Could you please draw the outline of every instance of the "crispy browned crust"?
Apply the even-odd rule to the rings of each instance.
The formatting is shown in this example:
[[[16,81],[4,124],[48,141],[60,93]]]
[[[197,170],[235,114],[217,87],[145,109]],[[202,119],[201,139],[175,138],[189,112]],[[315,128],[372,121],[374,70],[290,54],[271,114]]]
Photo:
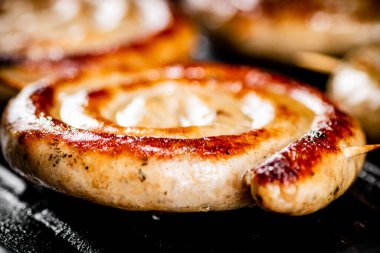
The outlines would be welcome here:
[[[350,117],[338,110],[335,110],[328,114],[328,118],[320,120],[316,125],[320,126],[316,129],[311,131],[303,137],[290,145],[286,148],[278,153],[278,157],[267,161],[265,163],[254,169],[254,184],[263,185],[277,181],[283,184],[288,184],[313,175],[313,169],[314,165],[319,163],[324,156],[340,152],[339,141],[346,138],[354,135],[353,130],[355,127]]]
[[[33,127],[24,131],[18,132],[21,143],[28,146],[28,141],[34,141],[41,138],[63,141],[72,147],[84,152],[89,150],[99,153],[117,154],[126,152],[138,157],[156,157],[162,159],[167,159],[179,155],[186,155],[216,159],[224,159],[230,156],[244,153],[247,148],[253,148],[262,141],[276,135],[278,133],[271,133],[263,129],[253,130],[240,135],[220,136],[213,136],[204,138],[188,139],[164,138],[157,138],[146,136],[121,136],[114,134],[95,132],[73,128],[63,122],[53,119],[45,122],[42,127],[40,117],[48,118],[50,108],[54,106],[53,97],[55,87],[68,81],[62,78],[55,83],[44,85],[42,87],[36,86],[27,98],[31,103],[29,109],[35,112],[35,122],[27,122],[22,119],[18,123],[14,122],[12,126],[30,124],[31,126],[40,125],[37,129]],[[223,67],[212,64],[196,66],[188,65],[182,71],[183,76],[169,77],[167,71],[170,67],[159,69],[159,76],[152,80],[143,72],[138,74],[134,81],[125,85],[129,87],[144,85],[148,83],[169,80],[181,81],[181,80],[206,82],[212,78],[228,89],[235,82],[243,81],[240,88],[242,92],[253,89],[264,89],[266,84],[280,82],[282,87],[289,89],[296,89],[298,84],[279,76],[270,75],[259,70],[250,68],[229,66]],[[87,73],[81,73],[72,78],[68,78],[72,82],[79,82],[86,79]],[[164,129],[170,131],[178,133],[196,130],[191,128],[182,128]],[[251,83],[246,80],[248,76],[253,74],[258,78],[262,78],[259,82]],[[99,98],[107,95],[102,91],[96,91],[88,95]],[[78,134],[88,136],[83,140],[78,140]],[[276,115],[285,119],[290,115]],[[108,126],[109,122],[105,121],[104,128]],[[310,87],[311,92],[319,93]],[[145,149],[148,145],[152,149]]]
[[[83,55],[69,55],[64,57],[58,61],[54,61],[47,59],[36,61],[25,59],[21,57],[13,59],[5,58],[7,59],[0,59],[0,63],[3,62],[0,66],[0,82],[17,89],[21,89],[30,83],[46,77],[58,78],[56,76],[64,76],[68,73],[84,71],[89,72],[108,72],[115,69],[128,70],[136,70],[156,66],[178,62],[184,62],[189,60],[196,49],[198,37],[198,31],[192,22],[178,13],[176,13],[167,28],[159,33],[151,36],[133,44],[122,45],[118,48],[106,48],[102,51],[92,53]]]
[[[270,153],[261,154],[264,144],[288,134],[287,129],[265,127],[234,135],[226,135],[195,138],[177,138],[142,136],[121,134],[120,127],[104,119],[102,128],[95,130],[89,130],[74,128],[55,118],[49,112],[54,105],[54,92],[62,85],[81,83],[86,78],[83,74],[53,83],[40,83],[24,89],[8,107],[3,117],[1,132],[2,147],[6,158],[11,166],[35,181],[39,181],[58,190],[104,204],[135,210],[202,211],[206,205],[208,210],[223,210],[241,207],[253,203],[246,195],[248,187],[251,187],[253,196],[260,206],[273,211],[294,214],[304,214],[313,212],[325,206],[347,190],[356,177],[363,164],[364,156],[355,157],[350,160],[343,158],[343,148],[349,146],[359,146],[365,143],[364,137],[358,124],[350,117],[336,108],[323,94],[314,88],[283,77],[248,67],[237,67],[214,64],[196,64],[184,66],[178,65],[123,75],[127,76],[120,85],[130,90],[137,85],[147,85],[151,83],[170,80],[174,82],[186,81],[198,85],[211,82],[224,90],[230,91],[238,96],[249,91],[265,91],[289,96],[313,109],[316,116],[311,128],[304,136],[280,150],[272,150],[269,144],[265,146]],[[158,170],[159,166],[174,161],[180,163],[187,161],[196,164],[205,162],[216,169],[224,164],[235,164],[236,159],[248,159],[256,153],[260,155],[252,165],[244,165],[234,177],[226,180],[235,190],[227,193],[215,191],[215,199],[224,194],[233,198],[210,204],[211,199],[202,200],[202,204],[178,205],[166,196],[150,204],[137,204],[126,201],[114,203],[103,193],[94,196],[81,188],[78,194],[70,185],[70,178],[65,171],[58,171],[65,177],[56,181],[50,178],[41,167],[41,163],[56,171],[63,162],[76,170],[83,164],[76,165],[76,159],[86,159],[81,157],[100,156],[102,161],[117,159],[128,159],[130,165],[126,164],[125,173],[136,164],[157,164],[150,171]],[[60,152],[43,162],[36,158],[36,142]],[[293,115],[285,108],[281,108],[276,111],[275,120],[297,122]],[[89,93],[90,100],[96,104],[108,97],[107,92],[98,89]],[[154,131],[171,131],[177,134],[197,131],[197,127],[165,129],[155,129]],[[278,187],[286,192],[286,203],[282,205],[283,199],[277,199],[277,194],[273,187]],[[302,197],[289,195],[288,187],[299,187]],[[112,176],[101,167],[94,167],[94,174],[102,171],[101,178]],[[165,179],[157,177],[153,183],[160,189],[166,184]],[[91,180],[100,180],[99,175],[95,174]],[[82,166],[88,171],[87,160]],[[310,196],[302,196],[308,191],[312,192]],[[142,174],[141,182],[145,182],[145,174]],[[106,128],[113,131],[104,132]],[[183,202],[182,198],[175,201]],[[205,189],[195,189],[201,192]],[[313,185],[318,191],[314,192]],[[190,193],[189,198],[195,197]],[[173,76],[173,67],[176,71]]]

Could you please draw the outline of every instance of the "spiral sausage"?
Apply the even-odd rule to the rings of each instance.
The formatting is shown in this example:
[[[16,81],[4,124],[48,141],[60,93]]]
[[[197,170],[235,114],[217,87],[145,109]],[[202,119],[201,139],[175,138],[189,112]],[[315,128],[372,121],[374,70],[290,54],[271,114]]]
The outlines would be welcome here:
[[[266,0],[247,0],[243,1],[229,0],[219,0],[216,8],[215,1],[203,0],[185,0],[185,9],[192,14],[217,37],[219,44],[221,39],[237,50],[245,54],[268,58],[275,61],[282,61],[286,63],[294,63],[302,52],[316,52],[335,55],[341,55],[358,46],[380,42],[380,30],[379,1],[373,0],[353,0],[348,3],[344,1],[316,0],[301,1],[293,0],[282,0],[278,1]]]
[[[83,75],[63,79],[54,83],[39,83],[27,87],[9,104],[3,116],[1,127],[2,149],[10,166],[31,180],[65,193],[103,204],[130,210],[154,210],[183,212],[213,210],[226,210],[249,206],[256,202],[267,210],[297,215],[313,212],[323,207],[345,192],[355,179],[363,164],[364,155],[346,158],[342,150],[347,147],[363,145],[365,141],[361,129],[353,119],[337,109],[322,93],[306,85],[256,69],[247,67],[237,67],[215,64],[195,64],[186,66],[176,65],[133,73],[119,72],[96,77]]]
[[[114,68],[122,68],[126,70],[140,69],[165,64],[188,60],[195,51],[197,39],[197,32],[194,26],[165,0],[138,0],[86,1],[81,0],[59,1],[61,0],[43,1],[8,0],[0,2],[0,8],[2,12],[0,16],[0,81],[15,88],[19,89],[31,82],[47,77],[52,78],[75,71],[106,72]]]

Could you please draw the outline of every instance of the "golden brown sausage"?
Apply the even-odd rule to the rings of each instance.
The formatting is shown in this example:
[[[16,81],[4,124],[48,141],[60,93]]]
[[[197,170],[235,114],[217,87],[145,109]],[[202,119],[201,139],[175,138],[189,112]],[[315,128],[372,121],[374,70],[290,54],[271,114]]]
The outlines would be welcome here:
[[[291,64],[298,56],[298,52],[315,52],[336,55],[341,55],[358,46],[380,42],[380,29],[379,0],[353,0],[349,2],[345,1],[311,0],[306,1],[288,0],[273,1],[269,0],[249,0],[245,1],[225,0],[212,1],[208,0],[186,0],[185,9],[192,14],[215,35],[218,39],[226,42],[239,51],[246,54],[268,58],[275,61],[282,61]]]
[[[194,52],[197,42],[197,32],[194,25],[182,15],[175,10],[166,0],[129,0],[93,1],[74,0],[66,1],[55,0],[51,1],[18,1],[8,0],[0,2],[0,8],[2,12],[0,16],[0,81],[10,86],[20,89],[29,83],[46,77],[50,78],[76,71],[107,72],[114,68],[122,68],[126,70],[132,70],[188,60]]]
[[[2,149],[10,166],[31,180],[65,193],[103,204],[130,210],[153,210],[182,212],[232,209],[244,207],[257,203],[268,210],[297,215],[313,212],[325,206],[345,192],[355,179],[363,165],[364,155],[347,158],[343,151],[348,147],[365,145],[364,135],[356,121],[339,110],[319,91],[306,85],[253,68],[210,64],[195,64],[186,66],[178,65],[141,71],[136,73],[116,72],[107,75],[91,76],[81,75],[50,83],[41,82],[27,87],[9,104],[2,119],[1,130]]]

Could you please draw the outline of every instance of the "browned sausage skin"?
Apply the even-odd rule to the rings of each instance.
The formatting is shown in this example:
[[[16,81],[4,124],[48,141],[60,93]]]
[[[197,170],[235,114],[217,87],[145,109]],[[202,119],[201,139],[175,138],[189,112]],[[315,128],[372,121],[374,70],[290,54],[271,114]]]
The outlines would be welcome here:
[[[218,8],[213,8],[215,1],[185,0],[185,9],[192,14],[215,35],[218,42],[224,41],[238,51],[246,55],[257,56],[293,64],[304,52],[315,52],[333,55],[342,55],[356,47],[371,44],[378,44],[380,40],[379,31],[380,17],[378,13],[379,1],[373,0],[352,0],[349,4],[345,1],[313,0],[306,1],[288,0],[273,1],[269,0],[248,0],[244,1],[226,0],[218,0]]]
[[[348,158],[342,153],[345,147],[365,145],[364,136],[356,121],[340,111],[320,92],[306,85],[253,68],[195,63],[191,65],[176,65],[132,73],[120,71],[94,77],[83,74],[51,83],[39,83],[26,88],[9,104],[3,116],[1,130],[2,148],[9,165],[30,179],[62,192],[103,204],[130,210],[154,210],[183,212],[213,210],[225,210],[245,207],[255,203],[249,193],[249,187],[258,204],[268,210],[297,215],[309,213],[320,209],[345,192],[355,179],[362,166],[364,159],[363,155]]]
[[[29,33],[28,29],[17,28],[17,5],[26,6],[36,4],[29,1],[7,1],[3,2],[5,13],[0,18],[0,22],[2,22],[11,28],[2,31],[3,38],[0,44],[0,82],[16,89],[21,89],[29,83],[45,78],[54,78],[65,75],[72,71],[105,72],[120,68],[126,70],[134,70],[157,66],[165,64],[188,61],[195,53],[198,37],[198,31],[194,24],[165,0],[151,1],[140,1],[130,0],[118,1],[124,11],[124,16],[114,28],[108,30],[101,28],[94,24],[97,17],[97,9],[102,10],[102,2],[98,3],[78,0],[74,2],[83,10],[67,21],[61,21],[62,17],[56,14],[55,5],[59,4],[59,1],[40,2],[43,7],[39,12],[37,8],[28,9],[24,11],[31,11],[32,28],[41,30],[40,33]],[[5,43],[14,37],[19,39],[16,44],[23,46],[15,49]],[[74,30],[79,27],[84,31],[75,33],[76,36],[84,36],[82,40],[69,39]],[[153,17],[151,9],[159,7],[160,14]],[[45,15],[49,17],[53,26],[46,25]],[[9,31],[14,25],[17,34],[13,36]],[[57,36],[47,35],[50,31],[55,32]],[[59,28],[54,28],[55,22]],[[11,7],[7,12],[7,5]],[[108,21],[104,17],[102,22]]]
[[[357,157],[351,158],[347,157],[342,153],[342,149],[355,145],[364,145],[364,134],[357,130],[358,125],[351,120],[348,116],[330,106],[326,106],[326,112],[323,118],[313,123],[315,127],[300,139],[292,143],[274,155],[269,159],[259,166],[251,170],[251,181],[252,193],[259,205],[270,210],[297,215],[312,212],[323,207],[333,200],[340,196],[350,185],[357,176],[359,172],[364,159],[363,157]]]

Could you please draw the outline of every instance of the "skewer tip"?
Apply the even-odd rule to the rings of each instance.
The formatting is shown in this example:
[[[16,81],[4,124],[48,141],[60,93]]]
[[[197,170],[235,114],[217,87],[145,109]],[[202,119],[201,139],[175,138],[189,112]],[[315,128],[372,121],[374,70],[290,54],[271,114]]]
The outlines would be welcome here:
[[[371,144],[373,145],[369,145],[357,146],[347,147],[343,149],[343,153],[346,158],[350,158],[355,156],[367,153],[378,148],[380,148],[380,144]]]
[[[342,60],[332,56],[324,54],[314,52],[310,52],[303,51],[299,52],[298,52],[293,55],[293,63],[297,66],[311,70],[323,73],[330,74],[342,63]]]

